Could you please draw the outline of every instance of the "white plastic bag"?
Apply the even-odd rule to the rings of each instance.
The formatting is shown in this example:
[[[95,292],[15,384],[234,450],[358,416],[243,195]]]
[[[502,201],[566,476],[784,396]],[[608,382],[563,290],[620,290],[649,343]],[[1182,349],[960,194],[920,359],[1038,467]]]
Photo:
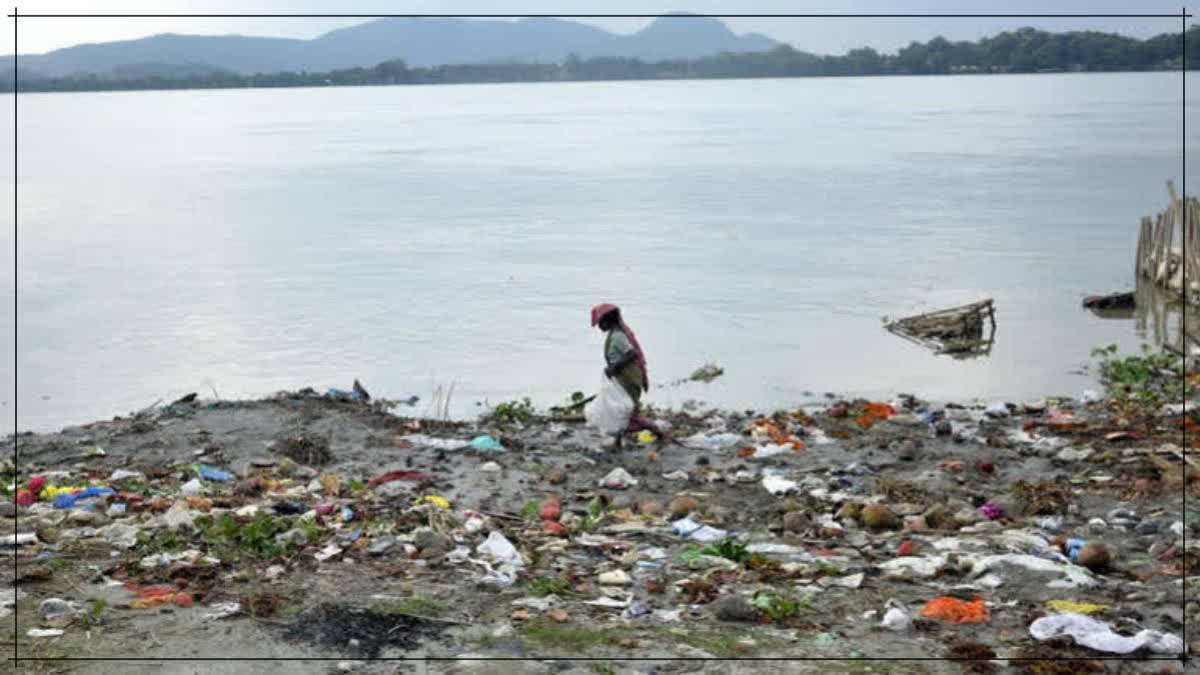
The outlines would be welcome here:
[[[598,396],[587,408],[585,412],[587,423],[607,435],[615,434],[626,428],[634,408],[634,402],[620,384],[611,378],[604,376]]]
[[[1065,613],[1039,618],[1030,624],[1029,633],[1038,640],[1045,640],[1062,635],[1070,635],[1077,644],[1099,651],[1122,654],[1127,654],[1144,647],[1155,653],[1174,654],[1183,653],[1183,641],[1177,636],[1148,629],[1141,631],[1130,638],[1116,634],[1108,624],[1084,615],[1072,613]]]

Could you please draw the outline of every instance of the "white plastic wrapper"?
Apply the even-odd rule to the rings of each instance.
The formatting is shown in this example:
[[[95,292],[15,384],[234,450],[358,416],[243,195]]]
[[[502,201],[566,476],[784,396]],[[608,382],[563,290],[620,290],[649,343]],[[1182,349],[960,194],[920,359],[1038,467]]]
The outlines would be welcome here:
[[[614,435],[627,427],[634,408],[634,402],[620,384],[611,378],[604,376],[598,396],[585,408],[585,414],[588,424],[606,435]]]
[[[1038,618],[1029,627],[1030,634],[1039,641],[1062,635],[1069,635],[1079,645],[1103,652],[1122,654],[1127,654],[1144,647],[1155,653],[1168,654],[1177,654],[1183,652],[1183,642],[1178,636],[1147,629],[1142,631],[1131,637],[1122,636],[1114,632],[1108,624],[1084,615],[1072,613],[1065,613]]]
[[[524,562],[516,548],[499,531],[492,531],[486,540],[476,548],[476,552],[489,557],[498,562],[516,567],[523,567]]]

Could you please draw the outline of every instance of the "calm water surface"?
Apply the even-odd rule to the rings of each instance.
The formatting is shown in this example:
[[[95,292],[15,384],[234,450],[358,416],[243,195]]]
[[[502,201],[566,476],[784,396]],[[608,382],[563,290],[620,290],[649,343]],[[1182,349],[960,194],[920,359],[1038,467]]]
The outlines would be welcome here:
[[[595,390],[601,375],[601,335],[587,324],[590,305],[607,300],[621,305],[644,346],[655,383],[681,378],[711,359],[727,370],[712,384],[653,388],[649,402],[677,406],[690,397],[738,408],[798,403],[826,391],[884,397],[902,391],[942,400],[1077,394],[1092,381],[1076,371],[1095,346],[1115,342],[1129,348],[1155,336],[1131,320],[1100,320],[1079,308],[1083,294],[1129,289],[1138,220],[1166,206],[1165,179],[1180,179],[1182,113],[1177,73],[540,84],[20,95],[19,376],[21,429],[44,430],[127,412],[192,391],[231,399],[304,386],[347,387],[356,376],[377,396],[422,396],[421,412],[437,386],[455,383],[452,412],[473,415],[478,401],[530,396],[541,406],[559,402],[576,389]],[[881,320],[987,298],[996,299],[999,327],[991,356],[964,362],[934,355],[882,330]],[[12,251],[12,166],[3,198],[4,246]],[[13,364],[0,364],[3,410],[12,412]],[[0,310],[13,314],[11,274],[4,274]],[[0,334],[11,354],[12,326]]]

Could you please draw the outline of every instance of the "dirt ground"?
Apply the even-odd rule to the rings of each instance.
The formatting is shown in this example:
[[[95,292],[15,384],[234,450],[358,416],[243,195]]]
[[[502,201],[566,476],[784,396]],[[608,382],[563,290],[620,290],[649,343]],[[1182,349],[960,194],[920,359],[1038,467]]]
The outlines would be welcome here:
[[[5,505],[6,534],[37,532],[39,544],[8,546],[7,599],[19,598],[5,621],[21,658],[135,658],[143,661],[23,661],[19,671],[312,672],[601,673],[644,672],[1182,672],[1179,657],[1142,650],[1122,657],[1073,644],[1070,638],[1033,639],[1028,628],[1056,599],[1103,605],[1094,615],[1128,636],[1146,628],[1191,640],[1198,628],[1195,581],[1180,576],[1200,552],[1183,539],[1184,489],[1194,489],[1194,474],[1163,444],[1180,442],[1178,419],[1143,420],[1134,433],[1106,439],[1118,427],[1098,403],[1057,402],[1087,423],[1051,426],[1044,402],[998,410],[901,400],[887,419],[862,418],[862,402],[829,402],[800,411],[658,411],[675,442],[662,448],[629,442],[621,452],[578,420],[443,422],[410,419],[369,404],[296,391],[256,402],[193,401],[49,434],[20,435],[18,485],[37,473],[71,486],[124,469],[145,475],[125,513],[114,513],[110,497],[93,511]],[[195,463],[234,473],[230,482],[205,481],[193,507],[211,518],[252,505],[291,518],[318,507],[314,531],[283,554],[229,555],[185,526],[177,535],[154,522],[195,474]],[[1104,542],[1112,563],[1094,572],[1072,564],[1043,570],[1001,559],[1005,553],[1050,561],[1057,536]],[[501,533],[524,557],[511,584],[486,581],[478,547],[493,532]],[[924,604],[939,596],[981,597],[989,611],[985,622],[956,624],[920,617]],[[671,525],[691,511],[692,522],[718,528],[757,554],[717,556]],[[123,583],[166,584],[189,592],[190,604],[166,603],[137,609]],[[58,637],[31,637],[28,630],[55,625],[38,615],[48,597],[76,602],[79,610]],[[745,455],[773,440],[748,434],[762,418],[798,446],[762,459]],[[850,514],[846,504],[886,504],[896,522],[874,531]],[[535,511],[548,494],[560,495],[565,533],[549,532]],[[143,532],[127,550],[88,530],[126,522]],[[214,560],[141,566],[146,556],[195,548]],[[440,447],[428,438],[466,441],[487,434],[502,442],[506,451]],[[880,626],[890,601],[915,621],[901,631]],[[600,487],[601,478],[621,467],[639,482],[626,488]],[[775,617],[750,599],[779,596],[791,603]],[[423,477],[368,485],[368,480],[395,470]],[[242,658],[325,659],[253,662],[165,659]],[[767,475],[790,482],[782,495],[765,489]],[[323,492],[311,482],[338,476],[343,488]],[[438,495],[450,505],[412,507],[424,495]],[[216,606],[235,602],[238,612],[212,619]],[[372,658],[451,659],[438,661],[376,661]],[[1001,516],[978,515],[987,503]],[[1200,517],[1188,517],[1189,539]]]

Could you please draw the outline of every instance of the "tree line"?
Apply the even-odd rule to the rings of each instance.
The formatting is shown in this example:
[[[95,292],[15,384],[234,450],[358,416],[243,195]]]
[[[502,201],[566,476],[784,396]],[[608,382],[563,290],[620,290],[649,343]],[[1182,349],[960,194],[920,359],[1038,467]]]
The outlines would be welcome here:
[[[1163,34],[1143,40],[1093,31],[1054,33],[1024,27],[975,41],[951,41],[938,37],[924,43],[914,42],[892,54],[882,54],[871,48],[857,48],[841,56],[815,55],[784,45],[767,52],[727,53],[701,58],[652,61],[620,57],[581,58],[572,54],[561,63],[508,63],[448,65],[410,68],[402,59],[390,60],[371,67],[358,67],[321,72],[281,72],[244,75],[226,71],[197,72],[178,74],[107,75],[86,74],[47,78],[19,77],[20,90],[29,92],[270,87],[292,87],[660,79],[696,79],[834,76],[1177,70],[1184,64],[1181,33]],[[1187,30],[1186,61],[1189,71],[1200,63],[1200,24]],[[10,92],[15,88],[11,73],[0,74],[0,90]]]

